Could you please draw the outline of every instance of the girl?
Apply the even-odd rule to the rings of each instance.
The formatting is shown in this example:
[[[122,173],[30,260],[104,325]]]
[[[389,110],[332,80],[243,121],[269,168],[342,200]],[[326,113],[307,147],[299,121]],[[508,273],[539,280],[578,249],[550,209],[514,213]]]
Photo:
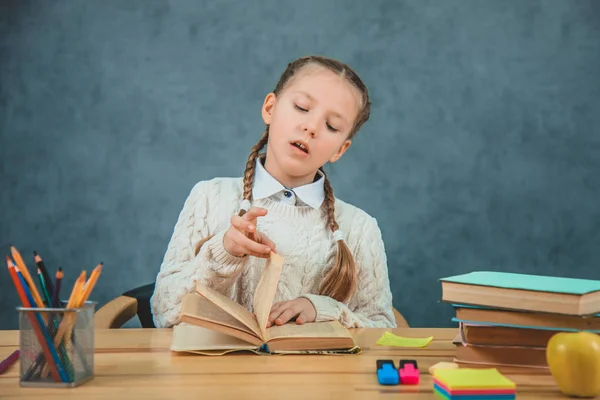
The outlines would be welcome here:
[[[322,57],[312,56],[301,58],[288,65],[273,92],[266,96],[261,111],[267,130],[250,152],[243,178],[217,178],[196,183],[184,204],[158,274],[151,305],[156,327],[170,327],[179,323],[180,302],[186,293],[193,291],[198,281],[233,299],[252,311],[253,294],[271,250],[284,257],[285,261],[268,325],[281,325],[293,320],[298,324],[316,321],[339,320],[345,327],[395,327],[385,250],[376,220],[363,211],[334,197],[330,183],[323,169],[323,164],[336,162],[351,145],[351,140],[370,115],[370,101],[367,88],[352,69],[339,61]]]

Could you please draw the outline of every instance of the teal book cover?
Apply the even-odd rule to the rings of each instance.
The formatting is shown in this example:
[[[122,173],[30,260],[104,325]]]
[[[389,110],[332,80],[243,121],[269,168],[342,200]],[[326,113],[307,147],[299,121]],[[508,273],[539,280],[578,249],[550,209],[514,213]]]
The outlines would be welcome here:
[[[582,295],[598,291],[600,291],[600,280],[595,280],[574,278],[533,275],[517,273],[500,272],[490,271],[476,271],[470,273],[442,278],[439,281],[502,288],[535,291]]]

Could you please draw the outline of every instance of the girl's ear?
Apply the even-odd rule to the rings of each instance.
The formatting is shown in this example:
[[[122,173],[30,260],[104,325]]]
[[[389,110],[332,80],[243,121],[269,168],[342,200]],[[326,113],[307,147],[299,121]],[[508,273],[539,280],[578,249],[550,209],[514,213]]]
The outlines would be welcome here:
[[[329,161],[333,163],[340,159],[341,157],[351,145],[351,140],[347,139],[342,145],[337,152],[333,155],[332,156]]]
[[[276,95],[273,93],[269,93],[266,97],[263,104],[262,109],[262,115],[264,122],[267,126],[271,124],[273,109],[275,105],[277,98],[276,100]]]

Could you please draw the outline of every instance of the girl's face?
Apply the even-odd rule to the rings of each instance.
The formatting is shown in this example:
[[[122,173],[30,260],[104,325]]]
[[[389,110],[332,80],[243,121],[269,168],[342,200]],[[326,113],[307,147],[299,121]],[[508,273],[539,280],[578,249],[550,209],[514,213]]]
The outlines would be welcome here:
[[[292,188],[312,182],[318,169],[328,162],[336,162],[349,147],[351,143],[348,137],[358,113],[361,96],[358,90],[343,78],[323,67],[311,65],[305,67],[294,76],[278,96],[271,93],[266,97],[262,110],[263,120],[269,126],[269,137],[265,167],[274,178],[284,185]]]

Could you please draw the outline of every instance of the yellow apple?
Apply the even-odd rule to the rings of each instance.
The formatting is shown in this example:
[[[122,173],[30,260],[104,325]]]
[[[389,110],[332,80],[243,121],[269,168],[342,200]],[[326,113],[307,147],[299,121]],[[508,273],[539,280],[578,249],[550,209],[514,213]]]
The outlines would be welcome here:
[[[547,362],[551,372],[561,392],[565,395],[579,397],[594,397],[600,394],[600,336],[594,333],[582,331],[578,332],[560,332],[552,336],[547,345],[546,354]]]

